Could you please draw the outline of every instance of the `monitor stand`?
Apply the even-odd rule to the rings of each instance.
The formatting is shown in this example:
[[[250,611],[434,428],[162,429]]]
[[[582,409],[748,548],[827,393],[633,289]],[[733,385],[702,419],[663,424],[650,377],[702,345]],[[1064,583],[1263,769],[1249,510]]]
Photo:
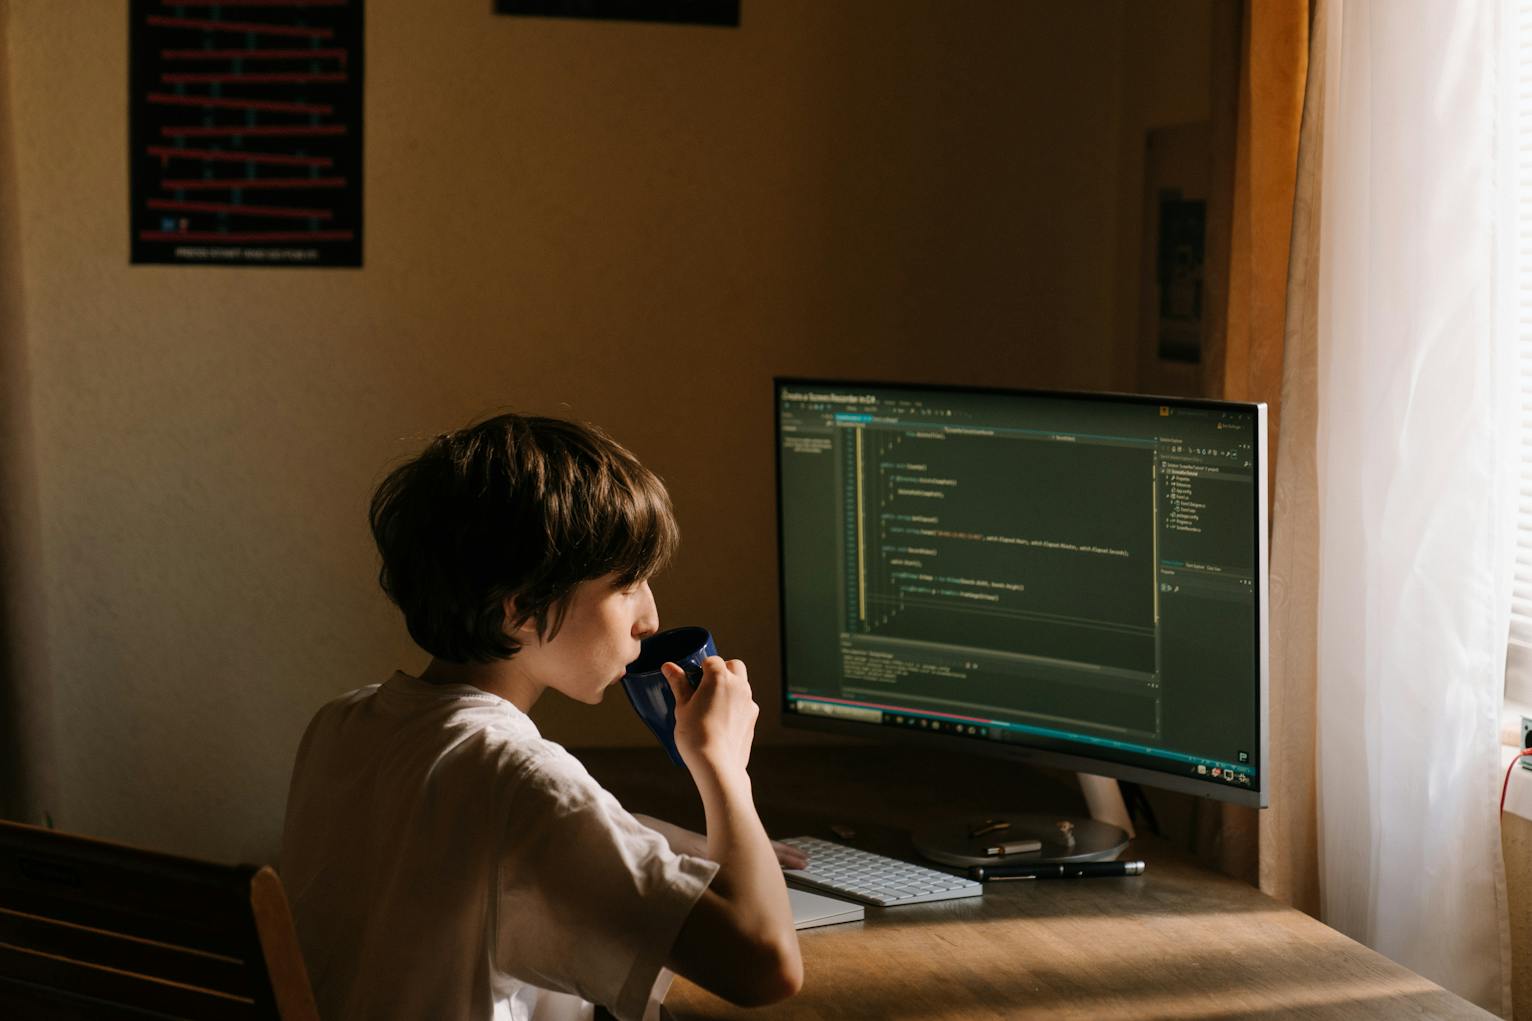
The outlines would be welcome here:
[[[1129,834],[1117,826],[1088,818],[996,811],[963,818],[938,821],[913,832],[915,848],[925,857],[941,864],[964,867],[984,865],[1112,860],[1125,849],[1129,840]],[[989,849],[1004,845],[1018,845],[1013,853],[990,854]]]
[[[1091,818],[999,811],[958,819],[943,819],[913,833],[916,850],[932,861],[955,866],[1071,862],[1115,859],[1135,834],[1117,782],[1095,774],[1076,773]],[[988,851],[1003,845],[1017,845],[1013,852],[992,854]]]

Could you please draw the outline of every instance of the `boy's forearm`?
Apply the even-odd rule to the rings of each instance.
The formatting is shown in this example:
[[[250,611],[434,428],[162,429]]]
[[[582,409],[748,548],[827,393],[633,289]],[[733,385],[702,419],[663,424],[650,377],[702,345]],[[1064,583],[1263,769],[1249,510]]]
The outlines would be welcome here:
[[[742,771],[735,776],[700,778],[698,785],[704,805],[708,857],[719,863],[720,869],[711,886],[721,897],[738,906],[741,918],[752,919],[756,937],[769,940],[796,939],[794,925],[779,862],[754,805],[748,775]]]
[[[752,788],[748,775],[742,771],[731,777],[710,776],[697,779],[705,813],[707,846],[709,857],[722,864],[738,861],[741,856],[751,857],[763,847],[770,854],[769,842],[754,805]]]

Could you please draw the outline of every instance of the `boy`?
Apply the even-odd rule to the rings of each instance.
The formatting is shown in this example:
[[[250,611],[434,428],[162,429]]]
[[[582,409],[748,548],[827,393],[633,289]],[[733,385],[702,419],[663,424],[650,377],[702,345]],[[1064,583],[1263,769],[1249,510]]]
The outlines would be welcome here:
[[[343,696],[319,710],[299,746],[288,803],[280,866],[320,1011],[327,1021],[378,1017],[542,1020],[592,1017],[595,1002],[625,1021],[655,1015],[671,969],[739,1005],[770,1003],[795,993],[803,979],[797,939],[778,859],[753,806],[746,768],[757,714],[743,663],[710,657],[695,691],[673,664],[665,669],[676,699],[676,742],[705,805],[706,838],[662,825],[671,841],[627,812],[563,748],[542,738],[527,714],[547,688],[594,705],[621,676],[659,622],[648,579],[667,564],[679,540],[668,496],[658,478],[605,434],[570,422],[506,414],[439,438],[384,480],[371,501],[371,527],[382,557],[381,586],[403,612],[410,636],[434,658],[418,678],[403,674]]]

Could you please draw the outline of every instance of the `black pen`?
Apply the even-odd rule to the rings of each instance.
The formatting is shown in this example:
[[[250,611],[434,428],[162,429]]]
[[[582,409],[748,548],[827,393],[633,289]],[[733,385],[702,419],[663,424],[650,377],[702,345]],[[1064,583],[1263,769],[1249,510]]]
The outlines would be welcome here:
[[[976,866],[968,869],[968,875],[978,882],[1035,879],[1055,879],[1133,876],[1143,874],[1146,864],[1141,861],[1130,861],[1059,863],[1011,866]]]

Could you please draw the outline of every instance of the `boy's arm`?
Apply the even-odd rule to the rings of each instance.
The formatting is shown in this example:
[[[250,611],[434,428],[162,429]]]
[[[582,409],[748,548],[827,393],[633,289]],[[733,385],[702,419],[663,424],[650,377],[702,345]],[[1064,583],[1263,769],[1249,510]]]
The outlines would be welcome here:
[[[777,855],[754,808],[747,766],[758,706],[752,701],[744,664],[713,657],[704,662],[704,677],[694,691],[679,669],[667,664],[666,675],[676,699],[676,742],[702,797],[707,825],[707,856],[721,868],[683,924],[667,962],[673,970],[735,1004],[754,1006],[772,1003],[792,995],[801,987],[803,972],[796,931]]]

